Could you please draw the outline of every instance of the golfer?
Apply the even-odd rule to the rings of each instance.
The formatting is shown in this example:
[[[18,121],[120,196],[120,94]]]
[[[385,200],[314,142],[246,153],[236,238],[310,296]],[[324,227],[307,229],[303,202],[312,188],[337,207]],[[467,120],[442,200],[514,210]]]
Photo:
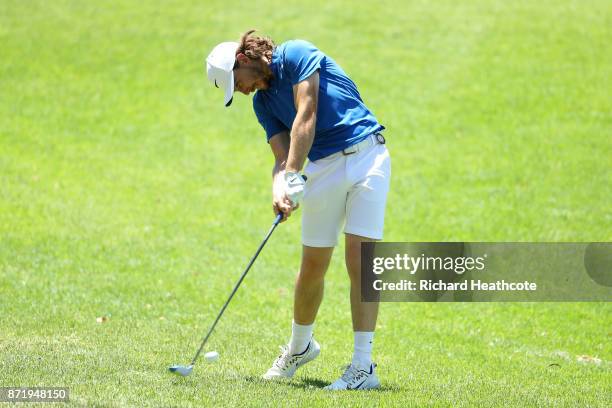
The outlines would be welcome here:
[[[238,42],[225,42],[216,46],[206,59],[208,80],[225,92],[224,106],[231,105],[235,89],[246,95],[254,92],[253,106],[257,119],[263,128],[275,159],[272,175],[273,208],[276,214],[283,212],[283,222],[302,204],[302,260],[295,286],[292,331],[290,341],[263,377],[269,380],[292,377],[298,368],[315,359],[320,354],[320,347],[313,337],[314,322],[323,297],[325,274],[342,228],[345,236],[345,261],[351,284],[350,297],[354,335],[354,349],[351,363],[339,379],[325,388],[330,390],[369,389],[380,387],[372,360],[372,348],[379,303],[361,302],[360,287],[361,242],[382,240],[386,200],[390,181],[390,159],[382,132],[384,128],[363,102],[355,84],[335,61],[306,40],[291,40],[277,46],[268,38],[258,36],[253,29],[245,33]]]

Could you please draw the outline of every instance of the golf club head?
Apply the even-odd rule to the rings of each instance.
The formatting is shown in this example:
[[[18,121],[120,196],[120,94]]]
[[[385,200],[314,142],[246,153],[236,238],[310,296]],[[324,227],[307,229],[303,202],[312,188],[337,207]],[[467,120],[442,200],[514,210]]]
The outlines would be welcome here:
[[[186,366],[180,365],[176,365],[169,367],[169,371],[175,374],[185,377],[191,374],[193,369],[193,365]]]

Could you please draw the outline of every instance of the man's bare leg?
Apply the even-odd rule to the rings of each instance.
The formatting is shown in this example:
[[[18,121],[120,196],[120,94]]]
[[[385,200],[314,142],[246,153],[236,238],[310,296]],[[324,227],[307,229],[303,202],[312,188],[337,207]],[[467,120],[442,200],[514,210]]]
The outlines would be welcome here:
[[[315,319],[323,297],[324,287],[324,277],[330,262],[334,247],[324,248],[319,248],[303,246],[302,262],[296,281],[294,297],[294,320],[292,326],[292,335],[288,346],[264,375],[263,379],[291,378],[299,367],[315,359],[319,355],[320,346],[312,337]]]
[[[352,316],[353,328],[354,332],[373,332],[375,329],[379,306],[378,302],[361,302],[361,242],[373,242],[374,240],[356,235],[346,234],[345,259],[347,269],[351,282],[351,288],[350,295]]]
[[[311,325],[314,321],[323,297],[324,289],[324,277],[330,262],[334,247],[324,248],[320,248],[303,246],[303,250],[301,267],[296,280],[294,299],[294,321],[301,325]]]
[[[354,350],[351,364],[367,369],[372,365],[372,346],[376,324],[379,306],[378,302],[361,302],[361,243],[374,241],[372,239],[350,234],[346,234],[345,258],[347,269],[351,282],[351,287],[350,294],[353,328],[354,332]]]

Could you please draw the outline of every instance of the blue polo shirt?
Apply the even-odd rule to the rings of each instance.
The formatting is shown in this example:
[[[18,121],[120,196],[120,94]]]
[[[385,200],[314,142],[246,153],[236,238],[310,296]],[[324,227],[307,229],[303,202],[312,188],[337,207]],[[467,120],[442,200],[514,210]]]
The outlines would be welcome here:
[[[384,128],[366,106],[362,100],[355,84],[335,61],[308,42],[301,40],[291,40],[280,45],[274,50],[270,67],[274,76],[268,90],[258,90],[253,97],[253,107],[259,122],[265,130],[268,139],[282,131],[290,131],[296,115],[292,86],[304,80],[319,69],[319,89],[316,128],[313,144],[308,156],[309,161],[314,161],[342,150],[365,139],[369,135]]]

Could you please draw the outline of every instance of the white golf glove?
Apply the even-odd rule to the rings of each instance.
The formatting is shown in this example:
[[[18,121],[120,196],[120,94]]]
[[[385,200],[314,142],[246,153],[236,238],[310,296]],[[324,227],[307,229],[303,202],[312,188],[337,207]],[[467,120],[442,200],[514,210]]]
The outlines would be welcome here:
[[[305,185],[305,180],[299,173],[291,172],[285,172],[284,176],[284,180],[285,184],[284,187],[285,193],[292,203],[294,207],[298,205],[302,198],[303,198]]]

